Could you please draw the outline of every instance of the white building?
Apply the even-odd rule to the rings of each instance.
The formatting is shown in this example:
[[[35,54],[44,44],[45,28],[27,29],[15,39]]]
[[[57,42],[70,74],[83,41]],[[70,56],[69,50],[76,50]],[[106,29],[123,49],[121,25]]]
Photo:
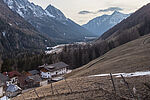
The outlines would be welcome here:
[[[69,65],[68,65],[63,62],[59,62],[54,64],[44,66],[40,71],[41,73],[41,77],[44,78],[52,78],[54,76],[61,75],[67,73],[67,69]]]
[[[6,85],[8,86],[12,84],[15,85],[19,84],[18,83],[18,76],[22,75],[20,73],[16,71],[11,71],[13,72],[4,72],[4,75],[10,78],[9,79],[9,80],[6,81]]]

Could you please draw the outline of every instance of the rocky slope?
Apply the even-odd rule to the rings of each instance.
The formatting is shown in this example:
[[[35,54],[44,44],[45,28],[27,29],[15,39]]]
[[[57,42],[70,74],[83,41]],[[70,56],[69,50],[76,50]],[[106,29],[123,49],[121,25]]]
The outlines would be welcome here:
[[[0,53],[4,54],[5,53],[10,53],[18,51],[31,50],[42,50],[46,49],[47,46],[53,46],[55,43],[49,38],[45,36],[40,34],[35,28],[16,13],[11,11],[3,1],[4,0],[0,0],[0,34]]]
[[[116,11],[111,15],[103,15],[99,17],[97,17],[89,21],[87,24],[83,25],[83,27],[84,27],[90,31],[91,32],[99,36],[100,36],[105,32],[117,24],[120,23],[120,22],[128,17],[129,17],[130,14],[124,14],[117,11]]]
[[[58,9],[50,5],[45,9],[43,9],[39,6],[29,2],[28,0],[4,0],[4,1],[8,6],[11,9],[15,12],[16,12],[30,23],[38,30],[42,33],[45,34],[46,34],[51,37],[59,43],[67,43],[77,41],[82,41],[88,36],[93,36],[86,29],[80,26],[71,20],[65,17],[63,13]]]

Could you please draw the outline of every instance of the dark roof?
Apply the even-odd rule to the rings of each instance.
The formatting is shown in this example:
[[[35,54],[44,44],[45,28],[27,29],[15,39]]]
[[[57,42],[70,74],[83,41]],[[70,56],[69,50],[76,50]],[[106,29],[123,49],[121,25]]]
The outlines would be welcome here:
[[[5,83],[7,83],[5,82],[9,80],[9,77],[6,76],[1,73],[0,74],[0,80]]]
[[[62,68],[70,66],[63,62],[59,62],[57,63],[49,65],[51,66],[55,66],[53,67]]]
[[[35,82],[41,82],[42,80],[40,76],[39,75],[35,75],[33,76],[28,76],[26,80],[26,81],[31,80],[33,80]]]
[[[64,68],[68,67],[70,65],[68,65],[63,62],[59,62],[57,63],[45,66],[44,68],[49,71],[54,71]]]
[[[27,77],[26,75],[22,75],[18,77],[19,86],[21,87],[25,87],[27,84],[25,80]]]
[[[30,74],[34,75],[39,74],[39,71],[37,70],[32,70],[27,72],[31,73]]]
[[[17,77],[15,76],[20,76],[21,74],[17,71],[13,71],[9,72],[5,72],[3,73],[6,77],[8,74],[9,78]]]

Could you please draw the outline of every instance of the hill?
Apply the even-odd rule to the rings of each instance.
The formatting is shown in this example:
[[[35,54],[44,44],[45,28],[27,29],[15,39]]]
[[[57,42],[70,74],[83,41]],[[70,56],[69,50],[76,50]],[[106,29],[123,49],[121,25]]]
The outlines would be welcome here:
[[[69,75],[68,73],[67,77],[77,77],[93,75],[99,74],[114,73],[132,72],[141,71],[146,71],[150,69],[149,67],[150,63],[149,61],[150,59],[150,35],[146,35],[140,38],[125,44],[113,49],[102,56],[94,60],[80,68],[73,70]]]
[[[105,32],[114,26],[119,23],[123,20],[130,16],[130,14],[124,14],[120,12],[116,11],[110,15],[103,15],[95,18],[91,20],[86,24],[83,25],[83,27],[84,27],[91,32],[99,36],[100,36]]]
[[[12,99],[15,100],[26,99],[30,100],[37,99],[43,100],[47,99],[62,100],[71,100],[69,99],[78,100],[134,100],[138,99],[143,100],[150,100],[150,94],[149,92],[150,86],[149,82],[150,78],[148,75],[150,75],[149,68],[150,62],[149,63],[150,57],[150,26],[148,16],[149,18],[150,3],[140,9],[129,17],[116,26],[105,33],[95,42],[88,47],[87,45],[86,49],[79,48],[88,54],[79,56],[79,61],[82,57],[86,59],[91,56],[86,56],[89,54],[95,55],[95,57],[100,56],[96,59],[81,67],[74,70],[70,73],[65,76],[66,80],[63,80],[46,86],[40,87],[30,91],[25,92],[19,96]],[[109,76],[109,73],[112,73],[114,75],[111,77]],[[94,51],[87,52],[89,48]],[[122,79],[120,74],[123,74],[124,78]],[[147,74],[143,75],[144,72],[147,72]],[[138,73],[136,76],[134,72]],[[128,72],[128,75],[124,74]],[[98,75],[102,73],[104,75]],[[77,53],[74,54],[77,56]],[[112,81],[112,77],[114,80]]]

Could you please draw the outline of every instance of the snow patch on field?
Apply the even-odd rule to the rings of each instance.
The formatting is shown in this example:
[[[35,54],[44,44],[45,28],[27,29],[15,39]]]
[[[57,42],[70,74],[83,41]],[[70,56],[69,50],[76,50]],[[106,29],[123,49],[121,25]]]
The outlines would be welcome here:
[[[138,72],[128,73],[119,73],[111,74],[116,77],[121,77],[122,74],[124,77],[132,77],[141,76],[150,75],[150,71],[140,71],[142,72]],[[99,77],[110,76],[110,74],[99,74],[97,75],[92,75],[88,77]]]

